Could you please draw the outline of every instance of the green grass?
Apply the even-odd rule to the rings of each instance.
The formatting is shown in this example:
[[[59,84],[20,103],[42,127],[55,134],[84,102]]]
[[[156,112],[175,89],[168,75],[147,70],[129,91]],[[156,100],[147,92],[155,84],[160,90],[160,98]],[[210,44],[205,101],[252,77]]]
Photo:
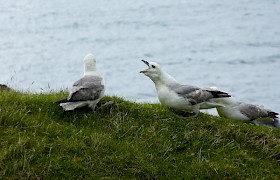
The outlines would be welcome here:
[[[141,104],[132,102],[116,97],[104,97],[102,103],[110,100],[114,101],[114,105],[104,106],[93,113],[88,109],[82,109],[71,112],[65,112],[58,106],[54,102],[67,96],[65,92],[49,94],[32,94],[9,91],[0,91],[0,179],[35,179],[39,178],[50,179],[172,179],[184,178],[209,179],[280,179],[280,131],[272,128],[252,125],[236,121],[221,118],[201,113],[198,118],[183,118],[166,108],[158,104]]]

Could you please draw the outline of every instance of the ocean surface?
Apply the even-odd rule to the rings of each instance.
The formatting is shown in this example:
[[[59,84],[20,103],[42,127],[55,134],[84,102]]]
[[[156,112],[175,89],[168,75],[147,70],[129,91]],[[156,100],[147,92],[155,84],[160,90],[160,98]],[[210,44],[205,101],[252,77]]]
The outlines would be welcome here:
[[[116,0],[96,0],[92,1],[84,0],[75,1],[59,0],[55,1],[33,0],[0,0],[0,83],[8,84],[14,88],[25,91],[38,92],[49,92],[70,88],[75,80],[79,79],[83,74],[83,57],[90,52],[96,55],[98,63],[98,67],[105,77],[107,95],[115,95],[141,102],[158,102],[154,85],[151,80],[138,72],[147,66],[139,60],[157,61],[161,66],[181,83],[205,87],[214,86],[229,93],[237,99],[250,103],[262,105],[279,113],[280,107],[280,0],[230,0],[226,1],[216,0],[146,0],[138,1]]]

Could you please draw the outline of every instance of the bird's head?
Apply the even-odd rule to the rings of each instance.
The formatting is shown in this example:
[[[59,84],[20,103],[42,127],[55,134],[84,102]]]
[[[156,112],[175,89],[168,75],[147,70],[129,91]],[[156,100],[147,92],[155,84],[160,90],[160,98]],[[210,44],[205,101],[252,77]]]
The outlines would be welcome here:
[[[85,74],[89,74],[88,73],[96,71],[96,59],[94,55],[90,53],[88,54],[84,57],[84,68]]]
[[[161,73],[162,73],[162,69],[161,69],[160,65],[154,62],[150,62],[143,60],[140,61],[144,62],[148,67],[148,68],[144,70],[143,70],[139,72],[142,73],[147,76],[152,80],[154,81],[160,79]]]
[[[94,55],[90,53],[88,54],[84,57],[84,63],[87,64],[96,64],[96,59],[95,55]]]

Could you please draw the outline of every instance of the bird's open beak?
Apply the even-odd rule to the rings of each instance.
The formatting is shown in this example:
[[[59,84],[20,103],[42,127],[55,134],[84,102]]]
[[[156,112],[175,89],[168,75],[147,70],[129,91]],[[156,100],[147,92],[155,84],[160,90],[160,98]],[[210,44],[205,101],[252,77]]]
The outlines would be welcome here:
[[[138,73],[143,73],[143,74],[147,72],[147,70],[143,70]]]
[[[143,62],[148,66],[149,66],[149,62],[144,60],[140,60]]]
[[[144,60],[140,60],[143,62],[149,67],[149,62]],[[148,69],[140,71],[140,73],[144,73],[145,74],[146,73]]]

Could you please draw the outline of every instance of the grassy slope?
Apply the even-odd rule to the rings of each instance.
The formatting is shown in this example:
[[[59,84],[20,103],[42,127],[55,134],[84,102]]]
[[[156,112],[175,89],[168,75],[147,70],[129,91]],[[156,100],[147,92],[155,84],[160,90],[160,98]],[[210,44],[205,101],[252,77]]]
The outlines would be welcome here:
[[[45,178],[49,179],[74,178],[139,178],[185,177],[200,178],[213,178],[280,179],[280,131],[272,128],[255,126],[235,121],[219,118],[201,113],[197,119],[189,118],[182,118],[165,108],[157,104],[140,104],[131,102],[115,97],[106,97],[102,101],[114,100],[114,105],[104,107],[93,113],[86,109],[66,113],[53,102],[67,96],[64,92],[52,94],[23,94],[12,92],[0,91],[0,178]]]

